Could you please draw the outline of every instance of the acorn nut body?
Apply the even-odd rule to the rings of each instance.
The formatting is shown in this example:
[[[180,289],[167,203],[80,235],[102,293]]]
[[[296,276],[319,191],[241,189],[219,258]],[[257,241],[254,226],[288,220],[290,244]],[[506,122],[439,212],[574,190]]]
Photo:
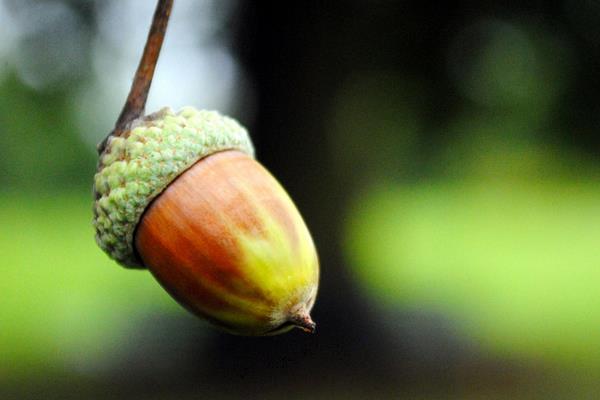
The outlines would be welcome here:
[[[125,134],[109,138],[100,160],[95,178],[94,223],[97,243],[108,255],[126,267],[148,268],[165,289],[186,308],[231,333],[247,335],[267,335],[285,332],[295,326],[312,333],[315,326],[309,315],[317,293],[319,270],[317,255],[311,236],[293,202],[272,175],[253,158],[253,147],[246,130],[234,120],[211,111],[201,111],[188,107],[176,113],[169,109],[134,120]]]

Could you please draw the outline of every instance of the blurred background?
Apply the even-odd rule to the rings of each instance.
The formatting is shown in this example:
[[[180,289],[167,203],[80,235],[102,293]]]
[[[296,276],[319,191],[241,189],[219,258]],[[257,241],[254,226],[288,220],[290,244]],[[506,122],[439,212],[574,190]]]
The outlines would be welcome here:
[[[93,398],[166,399],[362,399],[366,398],[463,399],[595,398],[600,388],[600,51],[600,4],[596,0],[423,2],[419,1],[271,2],[177,0],[147,108],[194,106],[218,110],[238,118],[251,132],[260,159],[291,193],[312,232],[321,257],[322,281],[314,315],[318,334],[291,333],[272,338],[242,338],[217,332],[179,307],[146,272],[121,269],[95,246],[91,221],[91,185],[96,163],[95,145],[111,130],[125,98],[141,52],[154,7],[154,0],[0,1],[0,399],[84,399]]]

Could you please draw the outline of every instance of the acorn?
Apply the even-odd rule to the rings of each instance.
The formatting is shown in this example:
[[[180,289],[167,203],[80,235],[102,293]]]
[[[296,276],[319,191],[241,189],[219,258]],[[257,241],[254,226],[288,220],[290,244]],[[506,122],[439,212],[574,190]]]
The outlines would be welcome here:
[[[94,223],[97,243],[110,257],[125,267],[148,269],[165,289],[183,306],[217,326],[234,334],[258,336],[282,333],[296,327],[312,333],[316,326],[309,314],[315,302],[319,277],[318,257],[310,233],[293,202],[278,182],[254,157],[254,149],[247,131],[235,120],[215,112],[186,107],[177,112],[167,108],[144,116],[144,107],[173,2],[169,0],[159,0],[144,52],[127,101],[113,131],[99,146],[100,157],[94,181]]]

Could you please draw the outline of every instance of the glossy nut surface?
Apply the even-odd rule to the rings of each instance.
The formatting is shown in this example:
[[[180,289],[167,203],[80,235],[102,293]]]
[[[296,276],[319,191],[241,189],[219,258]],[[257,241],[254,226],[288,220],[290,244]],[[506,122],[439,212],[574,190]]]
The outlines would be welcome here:
[[[297,326],[308,331],[314,330],[314,324],[308,314],[315,301],[319,276],[318,258],[311,236],[295,206],[285,191],[269,172],[256,161],[242,152],[231,150],[213,154],[199,161],[177,178],[149,206],[138,225],[135,237],[135,247],[144,263],[168,292],[188,309],[230,332],[247,335],[260,335],[280,333]]]

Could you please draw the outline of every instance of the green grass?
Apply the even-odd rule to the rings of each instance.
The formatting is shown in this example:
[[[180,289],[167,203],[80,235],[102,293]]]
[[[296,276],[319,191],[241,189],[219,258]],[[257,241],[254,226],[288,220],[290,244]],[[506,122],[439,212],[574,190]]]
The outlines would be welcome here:
[[[0,302],[0,376],[19,375],[50,370],[60,371],[64,366],[82,359],[97,360],[116,349],[116,345],[134,321],[145,313],[179,309],[146,271],[125,270],[106,257],[95,244],[91,224],[91,194],[65,195],[0,195],[0,247],[2,279],[0,279],[0,291],[2,298]]]
[[[600,186],[595,182],[505,182],[492,180],[485,183],[438,184],[376,189],[366,192],[351,208],[346,229],[346,248],[356,276],[374,296],[393,309],[402,306],[434,309],[459,321],[465,332],[495,351],[543,359],[568,365],[600,366],[600,235]]]

